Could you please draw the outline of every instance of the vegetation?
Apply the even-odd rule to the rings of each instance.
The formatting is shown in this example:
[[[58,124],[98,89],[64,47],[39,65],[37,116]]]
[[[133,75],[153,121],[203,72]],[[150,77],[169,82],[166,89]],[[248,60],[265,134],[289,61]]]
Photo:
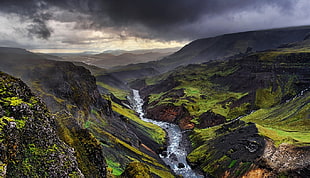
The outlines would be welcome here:
[[[1,153],[0,164],[0,175],[4,177],[37,177],[41,176],[50,177],[58,177],[60,174],[65,175],[80,176],[73,152],[69,152],[70,148],[61,141],[60,141],[55,132],[55,126],[50,114],[47,110],[45,105],[36,97],[32,93],[28,87],[20,80],[0,72],[0,146],[5,151]]]
[[[147,136],[159,144],[162,145],[166,142],[165,141],[166,134],[164,130],[158,126],[154,124],[147,122],[144,121],[139,118],[134,111],[118,104],[112,101],[112,110],[128,118],[128,121],[134,122],[135,124],[138,128],[136,129],[140,129],[144,131],[145,131],[146,135]]]
[[[299,48],[297,47],[291,50],[287,48],[255,53],[250,54],[224,61],[217,61],[199,65],[190,65],[186,67],[178,69],[168,75],[162,75],[155,79],[147,79],[148,83],[153,85],[149,87],[150,93],[148,103],[148,108],[155,108],[164,104],[172,104],[178,106],[184,106],[189,112],[194,119],[191,121],[198,125],[203,121],[201,118],[202,114],[210,111],[226,118],[226,123],[211,127],[202,129],[194,128],[189,136],[194,149],[187,157],[190,163],[197,165],[205,172],[215,177],[222,176],[227,169],[231,177],[243,175],[250,169],[253,164],[259,164],[253,159],[234,157],[235,154],[242,154],[234,149],[227,150],[219,146],[226,138],[230,138],[232,134],[243,133],[235,136],[236,137],[244,135],[250,131],[241,131],[251,127],[254,134],[243,139],[256,136],[263,146],[262,138],[269,138],[277,146],[283,143],[291,144],[295,146],[309,146],[310,142],[309,128],[310,94],[308,91],[309,85],[306,75],[308,75],[307,66],[309,66],[307,59],[310,53],[308,48]],[[156,92],[152,93],[152,88],[157,88],[168,84],[164,82],[169,78],[170,83],[177,83],[178,85],[172,88],[165,90],[160,93]],[[245,123],[238,126],[234,126],[237,118],[241,118]],[[227,143],[226,147],[230,147],[231,143]],[[240,143],[232,143],[236,146]]]
[[[124,90],[116,88],[102,82],[98,82],[98,80],[96,83],[97,85],[106,89],[110,92],[115,96],[120,99],[124,100],[128,99],[125,97],[129,96],[129,91]]]
[[[238,108],[231,108],[230,105],[235,101],[247,95],[247,92],[242,93],[229,91],[229,88],[221,86],[212,82],[212,76],[227,76],[232,73],[239,68],[235,66],[230,67],[224,62],[223,64],[219,63],[219,66],[211,64],[212,67],[208,67],[208,65],[191,65],[177,72],[172,74],[174,80],[180,82],[180,84],[172,90],[158,94],[151,94],[149,97],[149,101],[150,107],[155,107],[162,104],[168,103],[172,103],[177,106],[183,105],[195,119],[191,121],[198,123],[197,122],[198,117],[205,112],[210,111],[223,116],[230,120],[244,114],[247,110],[246,104]],[[174,97],[175,95],[173,93],[178,90],[184,91],[184,96],[178,97]]]
[[[254,122],[257,124],[259,131],[262,135],[270,138],[274,141],[276,145],[283,143],[287,143],[299,145],[308,144],[310,143],[310,136],[309,127],[310,123],[309,118],[310,112],[310,93],[306,92],[301,96],[295,98],[285,103],[283,103],[274,107],[260,109],[246,116],[241,119],[248,122]]]

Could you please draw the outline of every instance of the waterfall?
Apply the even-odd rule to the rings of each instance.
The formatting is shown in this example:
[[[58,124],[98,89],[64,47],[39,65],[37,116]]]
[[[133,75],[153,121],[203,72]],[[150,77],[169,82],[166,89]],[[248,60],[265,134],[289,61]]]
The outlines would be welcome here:
[[[196,174],[187,163],[186,159],[187,153],[184,147],[183,148],[181,144],[182,138],[182,133],[180,129],[177,125],[170,123],[152,120],[144,117],[144,113],[142,107],[144,102],[141,98],[138,90],[133,90],[132,106],[135,111],[139,114],[140,119],[146,122],[150,122],[164,129],[167,133],[168,139],[167,154],[165,155],[159,155],[164,162],[178,175],[181,175],[186,178],[201,178],[204,176]]]

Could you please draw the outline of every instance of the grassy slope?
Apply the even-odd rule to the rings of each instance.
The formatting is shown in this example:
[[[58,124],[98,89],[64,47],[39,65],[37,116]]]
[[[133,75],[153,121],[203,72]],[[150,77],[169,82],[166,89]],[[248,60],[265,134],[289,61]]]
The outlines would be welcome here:
[[[176,98],[172,99],[163,95],[170,92],[155,94],[151,94],[149,103],[152,104],[153,101],[159,100],[159,102],[155,105],[159,105],[165,103],[170,103],[173,101],[174,104],[178,106],[183,104],[190,113],[193,116],[197,119],[201,114],[210,110],[215,113],[222,115],[228,118],[228,120],[233,119],[240,114],[235,111],[234,112],[228,107],[232,102],[225,102],[228,100],[236,100],[248,94],[247,93],[233,92],[229,91],[227,87],[223,87],[218,85],[211,82],[211,77],[215,75],[226,76],[234,72],[239,67],[233,67],[227,66],[225,62],[224,62],[218,66],[212,67],[208,67],[208,65],[193,65],[188,67],[183,70],[176,73],[174,77],[176,81],[177,79],[182,84],[173,89],[184,89],[185,96],[181,98]]]
[[[184,105],[191,115],[197,119],[201,114],[209,110],[217,114],[224,116],[228,120],[234,119],[245,114],[249,111],[249,105],[253,105],[257,108],[267,108],[262,111],[257,111],[257,113],[269,112],[271,111],[270,107],[277,105],[279,109],[273,109],[274,117],[278,113],[285,111],[286,105],[278,105],[280,103],[282,98],[287,95],[293,96],[297,95],[296,88],[293,88],[293,84],[297,79],[295,74],[286,74],[288,73],[279,74],[273,85],[270,81],[268,85],[263,88],[256,88],[255,95],[255,99],[254,103],[249,103],[245,102],[235,107],[231,107],[232,103],[247,95],[252,91],[236,92],[230,90],[230,86],[213,82],[213,78],[228,78],[233,74],[239,72],[241,67],[237,62],[235,63],[226,61],[222,62],[216,62],[199,65],[191,65],[172,73],[174,80],[181,81],[180,85],[169,91],[157,94],[151,94],[149,97],[149,104],[151,108],[164,103],[172,103],[176,105]],[[258,56],[260,65],[262,65],[262,67],[276,65],[272,63],[277,63],[277,57],[288,56],[303,53],[309,53],[310,51],[308,46],[298,46],[298,45],[291,48],[286,48],[270,51],[254,54]],[[287,67],[297,70],[301,66],[307,67],[309,63],[292,62],[287,64],[285,62],[277,64],[284,68],[288,65]],[[170,97],[169,93],[173,93],[173,91],[178,89],[184,89],[185,96],[178,98]],[[146,79],[151,83],[152,83],[168,76],[162,75],[155,79]],[[266,119],[260,119],[262,123]],[[296,106],[292,105],[290,110]],[[256,113],[252,113],[254,118]]]
[[[133,110],[127,108],[116,103],[112,101],[112,110],[124,116],[128,119],[135,123],[135,124],[138,128],[136,129],[141,129],[145,131],[146,132],[148,137],[149,137],[159,144],[164,144],[166,135],[165,131],[158,126],[148,122],[146,122],[140,119]]]
[[[117,136],[105,131],[104,127],[109,127],[108,121],[104,118],[102,116],[99,111],[94,108],[91,112],[91,114],[86,122],[83,123],[85,129],[89,129],[94,135],[97,139],[101,141],[101,145],[103,146],[105,151],[106,161],[108,165],[108,171],[110,171],[110,174],[117,176],[122,174],[127,164],[134,161],[145,162],[149,166],[151,173],[152,173],[161,177],[172,177],[171,172],[155,159],[142,152],[137,148],[125,142],[130,142],[130,140],[122,140]],[[111,102],[112,110],[117,113],[125,117],[126,121],[125,122],[133,124],[136,128],[138,130],[151,140],[152,140],[160,145],[164,144],[165,140],[166,134],[163,129],[153,124],[143,121],[138,117],[134,111],[127,108],[113,101],[108,95],[102,96],[107,100]],[[97,84],[107,89],[118,98],[125,100],[129,93],[128,91],[118,89],[110,86],[101,82],[97,82]]]
[[[310,133],[309,129],[310,123],[310,93],[306,92],[304,95],[300,96],[289,101],[285,103],[278,105],[274,107],[264,109],[260,109],[256,111],[251,114],[244,117],[241,119],[247,122],[253,122],[257,124],[260,133],[265,136],[270,138],[275,141],[276,145],[284,142],[292,144],[310,144]]]
[[[120,88],[113,87],[105,83],[97,81],[96,83],[97,85],[106,89],[111,93],[118,98],[122,100],[126,100],[126,97],[129,96],[130,92],[126,90],[118,89]]]

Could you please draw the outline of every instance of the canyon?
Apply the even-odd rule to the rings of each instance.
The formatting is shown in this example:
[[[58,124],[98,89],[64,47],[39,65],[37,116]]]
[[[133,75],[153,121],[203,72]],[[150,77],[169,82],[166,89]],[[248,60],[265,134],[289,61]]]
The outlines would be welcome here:
[[[193,41],[175,53],[155,61],[122,66],[108,70],[75,61],[67,61],[47,59],[44,55],[32,53],[24,49],[0,47],[0,54],[0,141],[1,153],[0,160],[0,176],[13,177],[34,177],[44,175],[48,177],[176,177],[310,177],[310,149],[309,145],[310,105],[310,45],[309,36],[310,30],[308,26],[229,34]]]

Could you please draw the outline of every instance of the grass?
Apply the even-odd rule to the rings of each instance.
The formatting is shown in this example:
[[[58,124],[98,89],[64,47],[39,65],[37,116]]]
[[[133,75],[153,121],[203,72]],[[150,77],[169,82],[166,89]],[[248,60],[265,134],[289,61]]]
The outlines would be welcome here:
[[[112,110],[126,117],[136,123],[138,127],[146,132],[149,137],[159,144],[164,144],[165,140],[166,133],[165,132],[163,129],[156,125],[148,122],[146,122],[140,119],[133,110],[126,108],[112,101]]]
[[[102,82],[98,82],[98,80],[96,83],[97,85],[106,89],[110,92],[115,96],[120,99],[125,100],[127,99],[125,98],[129,95],[129,91],[119,89],[106,84]]]
[[[310,121],[310,93],[308,92],[301,96],[296,98],[286,103],[281,104],[271,108],[260,109],[253,113],[241,119],[247,122],[252,122],[256,123],[259,130],[261,134],[272,139],[278,145],[282,143],[299,144],[310,144],[310,133],[309,129]]]
[[[171,90],[156,94],[152,94],[149,98],[149,107],[155,107],[160,105],[169,103],[178,106],[184,106],[195,119],[191,121],[199,125],[199,116],[205,112],[210,111],[225,117],[227,121],[246,115],[242,120],[255,123],[260,135],[272,139],[276,146],[283,143],[292,144],[298,146],[305,145],[310,146],[310,96],[309,92],[287,103],[281,103],[286,98],[291,98],[297,94],[304,84],[303,73],[296,72],[300,67],[303,71],[308,64],[305,57],[308,54],[296,54],[299,53],[310,53],[310,48],[298,48],[294,49],[280,49],[276,51],[272,51],[253,53],[249,56],[241,57],[236,60],[223,61],[219,62],[210,62],[206,64],[198,65],[190,65],[186,67],[177,69],[173,72],[169,73],[169,80],[180,84]],[[244,163],[237,159],[233,159],[224,153],[220,153],[217,148],[212,147],[212,140],[220,137],[223,133],[216,132],[222,125],[204,129],[194,128],[190,135],[190,139],[194,150],[187,157],[190,162],[197,164],[205,172],[210,173],[213,177],[218,177],[229,168],[232,174],[231,175],[237,176],[242,175],[250,169],[252,163],[248,162]],[[248,72],[253,72],[254,80],[261,80],[261,84],[259,83],[249,86],[238,86],[228,80],[234,81],[232,77],[241,77],[241,82],[243,82],[242,74],[247,76]],[[163,75],[153,79],[147,79],[147,84],[156,84],[165,85],[165,83],[160,81],[168,77]],[[174,90],[182,89],[186,95],[183,96],[174,95]],[[245,78],[244,82],[251,82],[252,78]],[[249,64],[240,65],[239,62],[245,62],[246,59]],[[227,133],[232,132],[235,128],[228,128]],[[257,110],[248,115],[246,114],[255,109]],[[266,74],[273,75],[267,78]],[[282,70],[281,72],[277,71],[278,68]],[[249,70],[244,68],[249,66]]]
[[[116,176],[117,176],[121,175],[124,170],[125,169],[122,169],[120,164],[117,162],[112,161],[114,160],[106,159],[106,162],[108,166],[108,168],[111,168],[112,170],[112,174]]]
[[[151,94],[149,97],[149,101],[150,107],[155,107],[163,104],[172,103],[177,106],[183,105],[195,119],[191,122],[199,123],[198,119],[201,114],[208,111],[212,111],[213,113],[221,115],[227,118],[228,121],[246,113],[247,109],[247,105],[243,105],[239,108],[234,108],[233,111],[230,107],[233,101],[237,100],[249,93],[243,93],[233,92],[229,91],[227,87],[220,86],[211,82],[211,78],[216,75],[219,76],[227,76],[233,73],[239,69],[239,66],[235,65],[227,65],[227,62],[222,62],[218,63],[214,62],[216,63],[211,63],[212,67],[208,66],[207,64],[195,65],[190,65],[173,73],[170,74],[170,77],[173,77],[175,81],[179,82],[180,85],[172,89],[175,90],[181,89],[184,90],[185,96],[177,98],[169,97],[172,90],[165,92],[157,94]],[[154,83],[160,78],[164,76],[162,75],[152,81],[148,79],[149,83]]]
[[[237,160],[232,160],[228,167],[229,168],[231,168],[236,164]]]
[[[293,53],[309,53],[310,51],[310,47],[306,46],[305,47],[289,48],[284,48],[271,51],[264,52],[260,53],[260,60],[263,61],[274,61],[277,57],[282,56],[289,55]]]
[[[152,165],[160,168],[165,170],[167,168],[161,164],[154,158],[153,158],[146,154],[142,152],[138,149],[128,144],[121,140],[109,133],[102,130],[101,129],[100,133],[108,137],[111,142],[115,144],[119,145],[123,147],[129,151],[137,155],[139,159],[144,160],[148,165]]]
[[[281,89],[279,86],[276,91],[272,91],[272,87],[268,87],[270,88],[261,88],[256,90],[256,96],[255,105],[259,107],[260,108],[268,108],[276,104],[277,104],[281,101],[282,93]]]
[[[281,143],[296,144],[306,143],[310,143],[309,134],[310,133],[300,132],[289,132],[277,129],[264,127],[260,125],[256,124],[256,126],[258,129],[259,133],[263,136],[270,138],[274,141],[275,146],[279,146]]]

